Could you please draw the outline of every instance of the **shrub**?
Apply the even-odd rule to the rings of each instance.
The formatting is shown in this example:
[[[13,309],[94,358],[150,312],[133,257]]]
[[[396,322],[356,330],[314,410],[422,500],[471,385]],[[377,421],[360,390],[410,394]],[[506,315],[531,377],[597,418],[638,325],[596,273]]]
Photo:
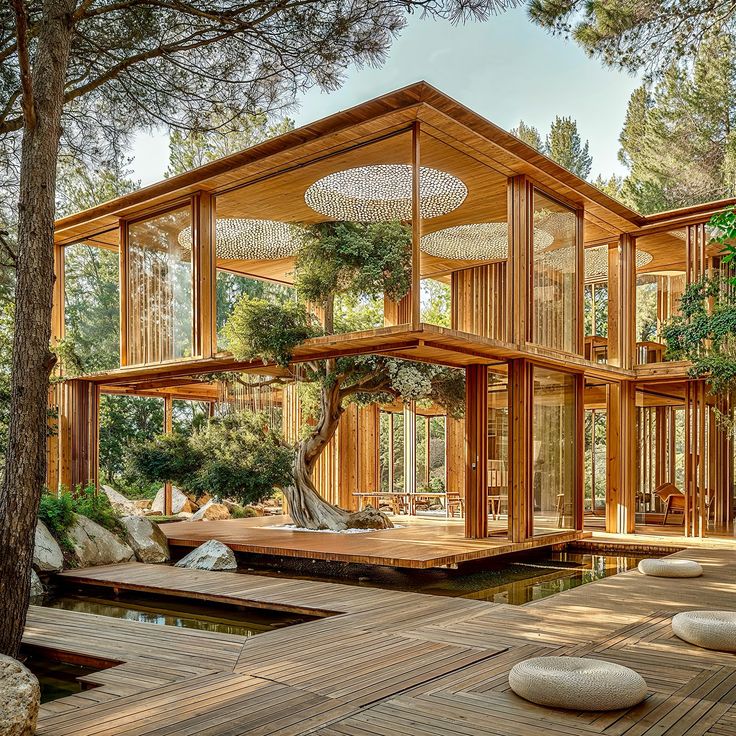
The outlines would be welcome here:
[[[231,507],[231,517],[236,519],[241,518],[251,518],[256,517],[259,515],[256,509],[251,506],[238,506],[240,505]]]
[[[68,532],[74,521],[74,501],[69,491],[62,491],[58,496],[46,491],[41,496],[38,516],[61,546],[68,551],[72,546],[68,536]]]
[[[122,529],[117,512],[112,507],[106,493],[97,493],[93,484],[83,488],[78,486],[73,497],[73,510],[77,513],[85,516],[96,523],[114,533],[120,533]]]

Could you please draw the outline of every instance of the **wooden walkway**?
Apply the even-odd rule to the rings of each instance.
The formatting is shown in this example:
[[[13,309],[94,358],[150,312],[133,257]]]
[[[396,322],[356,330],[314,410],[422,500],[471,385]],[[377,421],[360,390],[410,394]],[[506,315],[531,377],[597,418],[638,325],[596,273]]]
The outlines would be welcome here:
[[[553,736],[736,735],[736,656],[694,648],[671,636],[670,619],[674,611],[696,608],[733,608],[736,597],[736,550],[694,549],[686,553],[704,564],[705,576],[694,580],[647,579],[634,571],[609,578],[520,607],[470,600],[438,597],[319,582],[184,570],[135,563],[63,573],[69,580],[84,579],[121,588],[168,590],[184,596],[337,614],[248,639],[130,622],[59,610],[31,608],[26,635],[27,644],[79,652],[122,663],[89,677],[101,687],[43,706],[38,733],[42,736],[231,736],[250,734],[338,736],[534,736],[542,732]],[[506,676],[514,663],[527,657],[562,653],[596,657],[629,665],[644,674],[650,694],[642,705],[624,712],[593,714],[557,711],[529,704],[509,692]]]
[[[420,569],[451,566],[464,562],[524,551],[536,547],[572,541],[584,536],[583,532],[564,532],[521,543],[513,543],[503,538],[465,539],[463,520],[439,519],[404,516],[393,517],[394,522],[401,526],[394,529],[346,535],[317,532],[301,532],[280,528],[291,522],[287,516],[195,522],[183,521],[160,525],[172,546],[195,547],[211,539],[217,539],[238,552],[279,557],[292,557]]]

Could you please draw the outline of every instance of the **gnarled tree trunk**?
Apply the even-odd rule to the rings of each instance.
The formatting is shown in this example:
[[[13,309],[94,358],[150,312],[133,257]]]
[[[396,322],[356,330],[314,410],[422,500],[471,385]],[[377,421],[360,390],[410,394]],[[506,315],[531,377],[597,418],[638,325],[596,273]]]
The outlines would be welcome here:
[[[383,514],[370,510],[359,512],[348,511],[326,501],[317,491],[312,480],[315,464],[329,442],[334,437],[344,410],[341,404],[340,389],[338,384],[322,388],[320,400],[320,417],[313,431],[297,445],[293,468],[294,484],[283,489],[288,503],[289,515],[296,526],[311,529],[325,529],[340,531],[350,528],[390,528],[394,524]]]
[[[17,656],[24,627],[28,602],[35,527],[41,491],[45,482],[48,382],[54,359],[49,350],[53,283],[53,238],[57,161],[65,80],[72,35],[71,15],[75,6],[74,0],[47,0],[43,4],[43,18],[36,41],[32,75],[27,60],[22,58],[24,42],[23,24],[25,12],[21,0],[15,5],[20,33],[19,56],[24,82],[24,115],[18,219],[18,246],[15,315],[12,361],[10,421],[5,470],[0,499],[0,653]]]

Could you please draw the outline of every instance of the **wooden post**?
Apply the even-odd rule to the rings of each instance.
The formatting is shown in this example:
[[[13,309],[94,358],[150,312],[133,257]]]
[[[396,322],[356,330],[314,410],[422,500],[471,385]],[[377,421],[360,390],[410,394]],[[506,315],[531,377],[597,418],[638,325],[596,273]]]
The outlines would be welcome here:
[[[606,532],[627,534],[635,532],[636,433],[635,422],[636,418],[635,395],[635,385],[631,382],[626,381],[619,383],[611,383],[608,388],[607,407],[607,451]]]
[[[488,480],[487,463],[487,446],[488,386],[487,367],[483,365],[469,365],[466,370],[466,397],[465,440],[466,448],[465,499],[466,503],[465,532],[466,538],[486,538],[488,533],[487,484]]]
[[[52,325],[51,344],[55,345],[63,339],[65,330],[65,250],[63,246],[56,244],[54,246],[54,269],[55,279],[53,291],[52,314]]]
[[[532,231],[533,205],[533,189],[524,175],[512,177],[508,180],[508,213],[509,235],[508,270],[506,282],[506,292],[507,314],[506,335],[508,341],[522,346],[527,340],[527,323],[528,305],[530,296],[529,283],[530,274],[529,255],[530,250],[529,243]]]
[[[415,402],[404,403],[403,414],[403,433],[404,451],[403,455],[404,473],[404,491],[409,494],[415,493],[417,489],[416,482],[416,425]]]
[[[420,249],[422,229],[420,198],[420,168],[421,164],[420,143],[420,121],[415,121],[412,127],[412,262],[411,285],[411,323],[412,329],[417,329],[420,323],[420,306],[421,253]]]
[[[612,365],[620,366],[621,350],[621,321],[622,317],[621,308],[622,291],[621,286],[621,244],[617,242],[608,246],[608,329],[607,362]]]
[[[216,351],[216,283],[215,228],[215,216],[212,198],[208,192],[201,192],[194,200],[193,222],[194,248],[195,257],[193,263],[195,324],[195,351],[204,358],[211,358]]]
[[[531,367],[524,358],[508,361],[509,410],[509,445],[508,504],[510,518],[509,529],[511,542],[524,542],[532,533],[533,515],[533,506],[531,495],[533,491],[532,474],[532,445],[533,377]]]
[[[170,434],[173,432],[173,399],[171,395],[164,396],[164,434]],[[167,517],[173,513],[172,500],[172,485],[169,481],[164,484],[164,513]]]
[[[129,253],[127,243],[127,224],[124,220],[120,220],[119,225],[119,299],[120,321],[120,366],[125,368],[129,363],[129,308],[130,304],[129,291]]]

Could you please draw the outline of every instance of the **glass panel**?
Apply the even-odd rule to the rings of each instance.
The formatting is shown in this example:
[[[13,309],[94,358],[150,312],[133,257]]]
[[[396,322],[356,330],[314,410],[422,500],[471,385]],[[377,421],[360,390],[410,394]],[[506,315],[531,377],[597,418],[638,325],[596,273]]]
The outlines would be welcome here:
[[[191,208],[186,206],[128,226],[129,270],[129,347],[131,364],[148,364],[193,356],[193,286]]]
[[[222,328],[237,302],[246,295],[274,300],[289,298],[289,288],[294,284],[299,252],[307,241],[321,243],[320,256],[337,251],[347,257],[341,260],[343,267],[335,281],[334,300],[304,296],[316,318],[329,324],[330,302],[334,305],[332,325],[326,328],[336,334],[410,322],[410,300],[384,306],[384,277],[387,272],[394,276],[393,294],[405,293],[411,282],[411,234],[412,202],[411,133],[403,132],[375,142],[367,143],[222,194],[216,198],[215,254],[218,273],[218,349],[227,348],[222,339]],[[359,291],[346,288],[358,271],[365,277],[370,270],[375,278],[362,278]],[[367,253],[369,269],[362,259]]]
[[[429,442],[428,447],[429,451],[428,470],[430,488],[439,492],[446,490],[447,449],[446,432],[446,417],[442,416],[431,416],[428,423],[429,429]]]
[[[391,412],[381,411],[379,417],[379,459],[380,481],[380,490],[386,492],[390,490],[392,486],[392,476],[393,472],[392,455]]]
[[[120,304],[118,235],[116,231],[99,237],[114,239],[115,247],[103,247],[89,241],[67,246],[64,250],[64,296],[65,342],[69,357],[77,365],[64,367],[68,373],[72,370],[86,374],[120,367]]]
[[[455,185],[464,189],[465,195],[445,211],[432,213],[423,210],[421,250],[421,321],[499,340],[506,339],[507,264],[509,251],[507,218],[508,178],[446,142],[447,134],[443,132],[441,136],[428,126],[423,126],[421,133],[421,161],[423,170],[439,171],[454,178]]]
[[[604,409],[586,409],[584,417],[585,452],[584,459],[584,511],[588,514],[600,515],[605,512],[606,496],[607,426],[607,415]]]
[[[571,375],[536,367],[534,371],[534,402],[532,440],[533,462],[533,486],[532,491],[533,513],[533,534],[537,536],[574,528],[576,452],[576,413],[575,378]]]
[[[679,301],[686,285],[686,232],[683,228],[636,239],[636,317],[635,321],[636,363],[662,362],[665,358],[665,347],[661,338],[661,328],[673,316],[679,314]]]
[[[534,224],[532,240],[533,268],[531,312],[532,342],[551,348],[572,352],[576,352],[577,296],[577,217],[576,212],[534,190]]]
[[[428,466],[427,461],[427,417],[419,415],[415,416],[416,426],[416,478],[417,490],[429,490]]]
[[[490,534],[507,533],[509,520],[508,495],[509,491],[508,454],[509,426],[509,406],[507,376],[499,369],[489,368],[488,377],[488,508],[489,517],[488,524]]]
[[[400,413],[393,413],[393,491],[399,491],[404,490],[405,485],[404,468],[404,415]]]

